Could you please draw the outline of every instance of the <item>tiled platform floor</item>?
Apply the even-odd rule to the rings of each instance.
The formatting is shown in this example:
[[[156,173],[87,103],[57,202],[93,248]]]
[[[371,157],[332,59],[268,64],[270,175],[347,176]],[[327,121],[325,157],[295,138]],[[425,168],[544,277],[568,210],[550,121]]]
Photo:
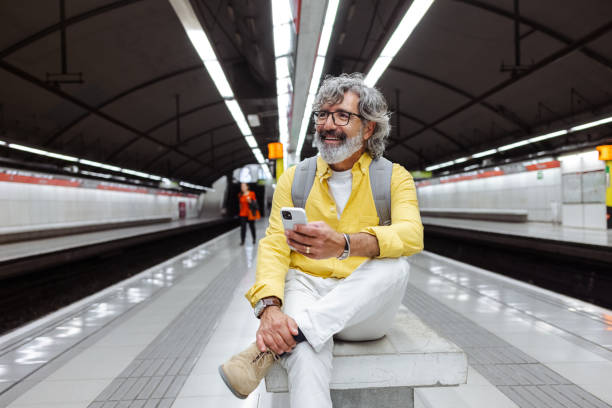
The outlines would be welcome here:
[[[217,374],[218,365],[251,342],[258,323],[243,295],[254,279],[253,262],[257,250],[252,246],[238,247],[238,230],[234,230],[202,246],[167,262],[68,310],[66,316],[55,316],[0,340],[0,356],[13,356],[15,365],[0,361],[0,384],[13,384],[0,397],[0,407],[24,408],[149,407],[224,407],[288,408],[287,395],[266,393],[263,385],[246,400],[238,400],[227,390]],[[410,283],[404,304],[427,314],[421,319],[446,331],[465,347],[473,345],[467,384],[459,387],[416,389],[416,406],[443,408],[491,408],[547,406],[539,403],[537,393],[522,394],[527,388],[510,389],[486,363],[497,365],[494,361],[477,360],[486,357],[485,348],[494,346],[521,357],[535,369],[547,373],[563,384],[552,390],[561,396],[568,385],[575,392],[564,399],[567,407],[586,406],[608,407],[612,405],[612,312],[428,253],[413,257]],[[126,369],[156,344],[162,344],[174,331],[174,326],[183,333],[204,329],[194,342],[184,341],[176,354],[159,354],[169,347],[158,348],[158,366],[142,371],[140,379],[130,382],[122,395],[137,396],[131,400],[103,399],[112,383],[128,377]],[[164,361],[182,356],[189,348],[191,359],[182,372],[176,371],[172,385],[160,386]],[[53,339],[73,339],[75,344],[68,350],[59,350]],[[133,299],[120,312],[113,299]],[[193,325],[171,326],[187,316],[194,320]],[[18,377],[27,373],[27,363],[36,364],[37,370],[25,377]],[[258,233],[262,235],[264,224],[259,223]],[[578,393],[584,400],[571,401]],[[460,337],[465,330],[474,335]],[[105,317],[104,325],[95,323]]]

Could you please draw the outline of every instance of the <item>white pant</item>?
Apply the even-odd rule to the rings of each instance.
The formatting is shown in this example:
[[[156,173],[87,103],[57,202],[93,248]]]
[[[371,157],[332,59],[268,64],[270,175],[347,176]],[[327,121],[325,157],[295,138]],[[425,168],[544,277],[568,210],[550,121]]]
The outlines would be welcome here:
[[[319,278],[291,269],[287,272],[283,312],[295,319],[308,341],[298,344],[293,351],[280,361],[288,372],[291,408],[314,407],[321,408],[332,407],[329,388],[332,368],[333,335],[339,339],[353,341],[374,340],[382,337],[391,326],[402,299],[409,277],[409,263],[403,258],[368,260],[345,279]]]

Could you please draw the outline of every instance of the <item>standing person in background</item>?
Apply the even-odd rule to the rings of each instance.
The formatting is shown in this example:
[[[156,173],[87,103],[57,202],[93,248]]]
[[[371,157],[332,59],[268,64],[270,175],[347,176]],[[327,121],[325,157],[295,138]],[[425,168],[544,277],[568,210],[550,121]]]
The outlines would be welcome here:
[[[253,244],[256,242],[256,238],[254,221],[260,219],[260,213],[257,207],[256,194],[250,190],[247,183],[241,183],[241,191],[239,195],[239,202],[240,208],[239,212],[241,229],[241,246],[245,244],[246,226],[247,222],[250,228]]]

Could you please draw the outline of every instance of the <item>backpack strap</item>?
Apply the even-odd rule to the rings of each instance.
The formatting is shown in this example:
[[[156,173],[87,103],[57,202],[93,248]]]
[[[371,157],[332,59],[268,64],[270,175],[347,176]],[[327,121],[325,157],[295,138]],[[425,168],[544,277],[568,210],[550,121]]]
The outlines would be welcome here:
[[[371,190],[379,220],[379,225],[391,225],[391,180],[393,163],[381,156],[381,157],[371,162],[369,170]]]
[[[294,207],[305,208],[305,204],[313,184],[317,167],[317,157],[315,156],[306,159],[297,164],[292,185],[291,195]]]

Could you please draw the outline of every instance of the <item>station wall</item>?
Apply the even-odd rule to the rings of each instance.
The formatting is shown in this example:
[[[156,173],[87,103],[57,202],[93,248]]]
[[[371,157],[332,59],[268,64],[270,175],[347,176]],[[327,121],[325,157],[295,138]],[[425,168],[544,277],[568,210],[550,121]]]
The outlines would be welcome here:
[[[96,224],[109,222],[130,221],[162,217],[179,218],[179,202],[185,202],[185,218],[204,217],[217,217],[221,215],[221,206],[225,185],[225,178],[216,182],[218,189],[199,196],[174,194],[161,190],[157,193],[153,190],[133,192],[99,188],[86,188],[5,181],[0,181],[0,231],[27,230],[62,225]]]
[[[429,185],[417,187],[417,191],[420,208],[448,208],[469,209],[473,208],[486,209],[514,209],[527,210],[529,221],[552,222],[560,222],[562,193],[561,186],[561,168],[555,168],[524,172],[457,182]]]

